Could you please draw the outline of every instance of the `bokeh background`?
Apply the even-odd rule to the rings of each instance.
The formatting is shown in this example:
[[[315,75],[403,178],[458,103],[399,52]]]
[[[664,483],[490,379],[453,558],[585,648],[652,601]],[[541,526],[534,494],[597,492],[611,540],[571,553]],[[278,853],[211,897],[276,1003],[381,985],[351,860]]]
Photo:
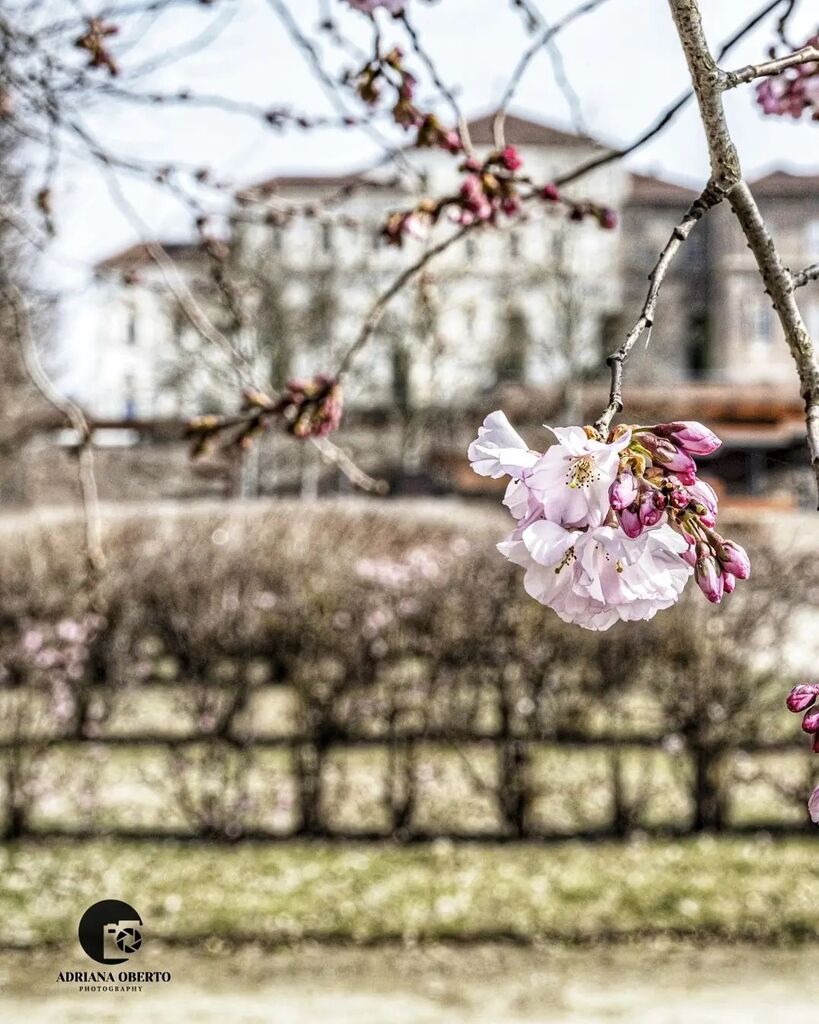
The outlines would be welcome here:
[[[720,214],[668,278],[666,311],[627,377],[628,413],[644,422],[702,418],[726,441],[702,471],[721,496],[721,529],[751,552],[753,578],[716,609],[692,586],[673,610],[596,635],[566,625],[523,593],[519,571],[494,550],[510,526],[497,489],[469,473],[464,450],[484,415],[503,404],[535,445],[545,443],[541,422],[592,421],[606,397],[601,358],[637,314],[651,262],[706,172],[705,150],[692,108],[626,162],[588,184],[617,209],[617,231],[539,221],[461,250],[399,303],[351,374],[347,413],[331,463],[309,443],[267,434],[251,449],[190,458],[186,418],[197,412],[231,413],[241,397],[230,364],[197,348],[149,248],[159,240],[185,287],[252,362],[272,377],[327,369],[375,296],[422,248],[387,254],[374,237],[387,209],[417,199],[420,187],[371,177],[381,149],[354,131],[274,131],[235,107],[293,99],[321,117],[327,100],[267,3],[184,5],[122,35],[124,88],[172,92],[188,85],[221,101],[178,109],[104,94],[83,114],[113,149],[155,162],[207,163],[228,182],[211,214],[226,255],[220,265],[250,312],[231,335],[189,207],[143,176],[110,176],[69,149],[50,196],[58,233],[40,252],[3,220],[3,261],[23,269],[37,351],[53,381],[89,414],[105,566],[88,581],[76,435],[32,387],[16,348],[13,311],[0,302],[0,1016],[7,1020],[220,1021],[657,1024],[812,1019],[817,953],[817,833],[806,812],[817,763],[784,700],[791,686],[818,675],[816,520],[796,377],[740,238]],[[540,174],[634,139],[688,82],[665,6],[613,0],[561,37],[558,64],[544,52],[522,84],[508,132]],[[733,93],[728,107],[749,175],[794,267],[817,257],[819,128],[761,117],[751,95]],[[485,127],[528,33],[519,4],[418,3],[417,22],[466,111]],[[58,970],[92,970],[75,939],[82,911],[104,897],[129,901],[146,923],[137,969],[173,971],[173,985],[128,996],[71,992],[54,982]],[[254,233],[237,214],[254,182],[264,203],[323,206],[349,171],[355,186],[335,223],[298,215]],[[15,206],[32,218],[49,153],[2,133]],[[710,37],[722,40],[754,13],[747,2],[702,3]],[[774,17],[747,34],[731,61],[758,59],[773,39]],[[326,3],[290,5],[305,30],[318,33]],[[796,39],[814,30],[815,11],[791,4]],[[348,456],[379,485],[360,494]],[[350,21],[353,50],[370,43],[364,21]],[[432,160],[425,184],[458,180]],[[807,320],[819,327],[819,303],[804,289]],[[532,5],[557,18],[573,5]]]

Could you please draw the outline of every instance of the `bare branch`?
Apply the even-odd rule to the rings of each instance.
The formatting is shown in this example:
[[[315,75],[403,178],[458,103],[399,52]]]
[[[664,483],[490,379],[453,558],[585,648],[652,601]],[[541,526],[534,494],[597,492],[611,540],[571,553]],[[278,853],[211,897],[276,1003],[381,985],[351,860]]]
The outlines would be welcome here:
[[[594,11],[607,0],[587,0],[553,24],[544,26],[544,29],[522,55],[516,66],[503,94],[496,113],[494,127],[495,143],[498,148],[503,148],[504,139],[503,126],[507,110],[522,79],[530,63],[541,50],[549,45],[559,33],[578,18]]]
[[[794,289],[804,286],[813,281],[819,279],[819,262],[808,266],[802,270],[792,275],[792,281]]]
[[[85,528],[85,542],[87,566],[92,580],[104,568],[105,560],[102,544],[102,534],[90,428],[83,412],[75,402],[61,393],[54,385],[43,367],[31,329],[30,318],[26,302],[19,288],[6,278],[3,271],[0,291],[12,310],[15,339],[18,343],[26,370],[32,382],[42,396],[72,427],[78,438],[78,476]]]
[[[390,302],[429,262],[459,241],[476,226],[477,224],[467,225],[426,251],[416,262],[404,270],[378,298],[365,318],[358,334],[343,356],[336,374],[338,380],[347,371],[355,355],[363,348],[378,326]]]
[[[709,151],[713,184],[724,190],[754,256],[767,293],[771,298],[799,375],[801,394],[805,404],[807,436],[816,482],[819,489],[819,358],[794,297],[794,281],[784,264],[747,183],[743,180],[738,155],[729,131],[723,108],[721,87],[725,77],[711,54],[703,28],[697,0],[669,0],[673,18],[685,53],[698,102]]]
[[[738,70],[726,72],[721,87],[725,90],[731,89],[759,78],[774,76],[792,67],[801,65],[806,63],[819,61],[819,49],[812,45],[808,45],[792,53],[755,65],[749,65]]]
[[[600,167],[621,159],[637,151],[662,132],[674,119],[694,95],[693,90],[683,94],[663,111],[649,128],[626,147],[611,150],[590,159],[562,174],[555,179],[555,185],[562,186],[571,183]],[[731,50],[769,15],[785,1],[783,0],[770,0],[722,43],[716,59],[722,60]]]
[[[620,347],[606,359],[611,371],[609,404],[595,424],[595,429],[605,437],[608,433],[612,420],[623,408],[622,389],[624,365],[635,343],[644,332],[652,327],[661,287],[671,264],[678,251],[702,216],[724,197],[719,190],[709,185],[688,209],[680,222],[676,225],[649,276],[650,285],[639,318],[630,330]]]

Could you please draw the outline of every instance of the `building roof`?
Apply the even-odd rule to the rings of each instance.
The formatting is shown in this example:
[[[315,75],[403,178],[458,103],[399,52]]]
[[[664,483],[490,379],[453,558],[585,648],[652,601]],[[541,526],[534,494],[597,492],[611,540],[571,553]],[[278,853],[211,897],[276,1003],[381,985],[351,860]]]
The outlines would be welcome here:
[[[256,198],[285,189],[330,191],[335,192],[351,191],[364,187],[384,187],[380,181],[368,177],[369,171],[362,170],[343,174],[305,174],[281,175],[258,182],[242,190],[237,196],[240,200],[249,197]]]
[[[693,202],[698,193],[694,190],[687,187],[652,176],[638,173],[629,174],[630,188],[627,203],[631,205],[663,205],[684,206]]]
[[[751,188],[755,195],[774,198],[805,198],[814,197],[819,198],[819,174],[796,174],[779,169],[771,172],[751,182]]]
[[[504,134],[507,142],[519,146],[523,146],[604,148],[601,143],[584,134],[572,133],[554,127],[545,123],[514,115],[507,114],[504,123]],[[494,144],[494,124],[496,113],[492,112],[469,121],[467,125],[472,142],[481,146]]]
[[[158,244],[173,260],[201,259],[203,252],[200,244],[191,242],[170,242],[158,240],[154,243],[138,243],[130,246],[98,262],[94,267],[98,272],[115,271],[124,271],[154,262],[149,250],[152,244]]]
[[[302,190],[342,191],[368,187],[377,188],[396,187],[397,179],[385,180],[371,177],[372,169],[368,168],[341,174],[306,174],[280,175],[251,185],[241,191],[238,198],[255,197],[287,189]],[[507,143],[520,146],[604,148],[599,142],[585,135],[568,132],[540,122],[510,114],[505,117],[504,132]],[[494,144],[494,126],[495,112],[469,120],[467,125],[472,142],[478,146],[490,146]]]

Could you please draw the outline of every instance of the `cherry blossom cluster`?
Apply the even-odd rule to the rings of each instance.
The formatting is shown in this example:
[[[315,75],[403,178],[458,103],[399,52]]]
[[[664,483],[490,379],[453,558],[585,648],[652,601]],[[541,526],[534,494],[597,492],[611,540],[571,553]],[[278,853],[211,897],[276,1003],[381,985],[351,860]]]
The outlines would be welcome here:
[[[697,478],[697,467],[694,457],[712,454],[722,444],[717,436],[701,424],[694,422],[673,422],[649,427],[631,428],[630,440],[621,457],[619,472],[609,491],[610,505],[627,537],[636,538],[645,530],[664,520],[683,537],[687,546],[682,556],[694,568],[696,583],[711,602],[719,603],[725,594],[733,592],[737,579],[747,579],[751,572],[748,556],[740,545],[719,535],[715,530],[718,505],[717,495],[706,482]]]
[[[437,200],[423,199],[412,209],[390,213],[381,231],[388,244],[401,246],[407,237],[423,238],[428,230],[446,212],[453,222],[466,227],[483,224],[496,225],[501,215],[512,218],[522,215],[524,200],[538,199],[550,205],[562,204],[570,220],[578,222],[592,216],[603,229],[610,230],[617,226],[617,214],[611,209],[588,200],[573,200],[566,196],[552,183],[535,189],[528,177],[519,174],[524,162],[516,147],[509,145],[500,150],[492,151],[483,162],[472,156],[466,158],[458,168],[465,175],[457,192]]]
[[[340,424],[343,408],[343,394],[340,382],[335,377],[319,374],[310,378],[290,380],[281,395],[274,398],[258,390],[248,389],[244,391],[242,412],[237,416],[206,415],[197,417],[188,422],[188,433],[193,439],[192,455],[197,456],[210,452],[217,446],[247,449],[251,447],[255,439],[277,422],[282,422],[287,432],[298,439],[323,438],[336,430]]]
[[[756,87],[757,101],[766,115],[789,116],[795,119],[800,119],[805,111],[810,111],[813,120],[819,120],[819,62],[808,62],[788,69],[778,75],[765,78]],[[806,46],[819,47],[819,33],[806,42]],[[776,52],[772,51],[771,56],[775,58]]]
[[[717,604],[738,580],[751,574],[747,555],[739,545],[723,539],[714,531],[717,503],[713,490],[697,478],[693,454],[709,454],[721,442],[700,423],[669,423],[649,428],[618,426],[605,440],[591,427],[550,428],[557,441],[543,453],[530,449],[500,410],[488,415],[467,453],[475,473],[496,479],[511,477],[503,501],[518,524],[498,548],[507,559],[523,567],[526,592],[568,622],[603,631],[619,620],[647,619],[676,602],[692,572],[708,599]]]
[[[394,89],[395,100],[391,113],[395,123],[408,131],[416,130],[415,145],[420,148],[440,148],[452,154],[462,152],[463,146],[459,131],[445,127],[435,114],[421,111],[415,102],[417,79],[404,65],[404,54],[400,47],[395,46],[384,55],[377,53],[354,76],[353,83],[359,98],[371,108],[379,102],[385,85]]]
[[[815,706],[819,691],[819,684],[799,684],[792,689],[786,700],[786,705],[791,712],[798,713],[803,713],[802,730],[812,737],[812,748],[815,753],[819,753],[819,709]],[[819,785],[813,789],[808,801],[808,808],[811,819],[814,823],[819,824]]]

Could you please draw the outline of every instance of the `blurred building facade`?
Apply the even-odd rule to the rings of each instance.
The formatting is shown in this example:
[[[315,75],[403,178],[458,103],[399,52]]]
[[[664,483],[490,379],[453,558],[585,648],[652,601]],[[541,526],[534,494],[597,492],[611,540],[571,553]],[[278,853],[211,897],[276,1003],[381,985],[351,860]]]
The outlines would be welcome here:
[[[289,377],[334,370],[378,295],[424,252],[425,241],[410,239],[402,249],[386,246],[379,232],[389,212],[411,208],[421,196],[453,193],[460,179],[451,156],[434,151],[411,152],[414,174],[398,163],[343,176],[287,176],[248,187],[237,197],[227,248],[228,302],[215,282],[212,257],[198,244],[164,244],[158,260],[154,247],[137,246],[111,257],[98,266],[99,324],[97,390],[88,403],[93,415],[114,420],[171,418],[234,407],[242,378],[279,386]],[[617,231],[604,231],[593,221],[574,223],[545,206],[499,231],[477,231],[447,250],[392,301],[374,337],[356,359],[347,390],[348,407],[366,415],[381,414],[402,420],[396,457],[406,468],[430,461],[429,432],[442,417],[487,409],[498,393],[529,409],[528,394],[558,420],[578,422],[604,393],[604,360],[639,314],[647,286],[647,274],[696,192],[660,178],[632,173],[615,161],[584,176],[570,194],[612,206],[621,214]],[[796,373],[746,243],[727,209],[718,208],[698,225],[678,255],[664,283],[649,345],[639,344],[629,363],[628,382],[645,405],[675,417],[705,401],[742,451],[737,479],[748,476],[750,491],[767,490],[766,459],[788,466],[803,443]],[[775,172],[751,184],[789,265],[797,270],[819,254],[819,178]],[[534,181],[545,182],[603,152],[597,141],[510,116],[505,131]],[[480,152],[492,147],[492,116],[470,122],[471,136]],[[819,335],[819,290],[802,297],[809,325]],[[217,338],[203,339],[199,312],[216,327]],[[455,429],[445,432],[457,448],[463,440]],[[231,303],[242,306],[240,319],[231,313]]]

